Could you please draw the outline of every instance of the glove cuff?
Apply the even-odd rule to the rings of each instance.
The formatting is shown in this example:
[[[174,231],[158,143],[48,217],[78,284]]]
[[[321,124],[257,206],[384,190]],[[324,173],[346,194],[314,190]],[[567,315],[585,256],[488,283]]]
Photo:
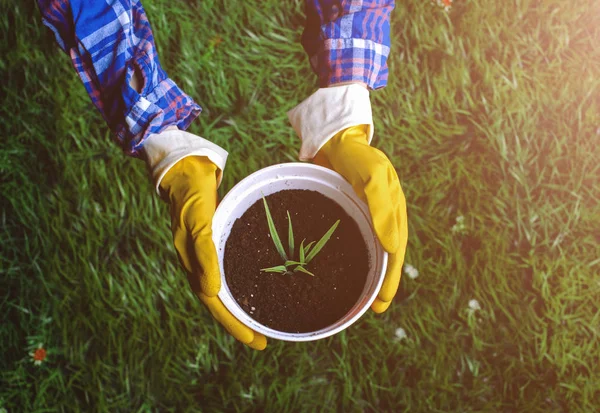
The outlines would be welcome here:
[[[217,187],[220,185],[228,154],[223,148],[203,138],[187,132],[174,128],[163,131],[158,134],[152,134],[144,142],[143,149],[147,165],[148,165],[157,193],[160,197],[160,184],[163,178],[166,174],[177,162],[186,157],[191,156],[205,156],[216,165],[219,170],[217,181]]]
[[[339,132],[353,126],[366,124],[369,128],[368,135],[368,142],[371,142],[374,131],[371,106],[369,96],[369,91],[363,86],[356,84],[345,85],[319,89],[300,104],[288,112],[288,117],[295,131],[302,141],[301,148],[299,154],[299,159],[304,161],[313,159],[319,150],[334,136]]]

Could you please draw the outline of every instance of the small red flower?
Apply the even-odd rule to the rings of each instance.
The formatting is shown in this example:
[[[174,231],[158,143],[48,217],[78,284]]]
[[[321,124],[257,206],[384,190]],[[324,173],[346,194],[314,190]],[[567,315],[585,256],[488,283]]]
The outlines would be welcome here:
[[[44,361],[47,353],[45,349],[41,348],[38,348],[34,353],[34,357],[33,355],[34,360],[39,361]]]
[[[33,358],[34,365],[41,365],[45,360],[47,356],[47,350],[43,348],[42,344],[39,344],[37,349],[29,355]]]
[[[450,10],[452,6],[453,0],[432,0],[433,5],[434,4],[438,4],[436,5],[443,8],[447,11],[449,11]]]

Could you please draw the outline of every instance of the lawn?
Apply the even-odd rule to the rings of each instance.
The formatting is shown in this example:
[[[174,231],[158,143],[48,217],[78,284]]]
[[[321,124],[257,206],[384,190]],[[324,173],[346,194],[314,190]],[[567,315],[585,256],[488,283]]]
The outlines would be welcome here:
[[[373,144],[387,153],[398,171],[408,203],[410,234],[406,262],[417,270],[404,275],[395,302],[383,316],[370,312],[345,332],[318,342],[293,344],[271,340],[265,352],[252,351],[228,336],[190,291],[171,242],[167,206],[154,195],[143,162],[124,156],[87,96],[66,55],[59,50],[33,2],[0,0],[1,53],[0,240],[0,412],[102,411],[430,412],[596,412],[600,405],[600,29],[600,5],[597,0],[457,0],[449,13],[425,0],[399,0],[392,17],[393,39],[388,87],[372,94],[376,133]],[[317,84],[299,42],[304,16],[301,1],[201,1],[145,0],[164,68],[205,110],[190,129],[230,151],[221,196],[241,179],[264,166],[296,160],[299,145],[285,112],[314,91]],[[29,353],[41,343],[48,351],[47,361],[36,367]]]

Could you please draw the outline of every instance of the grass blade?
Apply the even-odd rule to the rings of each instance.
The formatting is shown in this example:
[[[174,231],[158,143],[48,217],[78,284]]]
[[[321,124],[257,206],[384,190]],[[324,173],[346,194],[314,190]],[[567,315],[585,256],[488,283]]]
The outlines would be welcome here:
[[[259,271],[266,272],[270,272],[283,273],[287,271],[287,268],[283,265],[278,265],[280,266],[276,266],[262,269]]]
[[[305,265],[306,263],[302,261],[301,262],[289,260],[287,260],[284,265],[286,267],[294,265]]]
[[[341,220],[337,220],[332,226],[315,245],[306,258],[306,263],[308,263],[318,254],[328,241],[339,224]]]
[[[278,234],[273,220],[265,197],[263,196],[263,200],[269,228],[270,234],[274,244],[278,252],[283,259],[287,261],[287,256]]]
[[[294,258],[294,237],[293,232],[292,221],[290,216],[289,211],[287,211],[288,221],[288,238],[289,250],[290,258]]]
[[[310,275],[314,277],[314,274],[307,270],[301,266],[297,266],[294,271],[299,271]]]

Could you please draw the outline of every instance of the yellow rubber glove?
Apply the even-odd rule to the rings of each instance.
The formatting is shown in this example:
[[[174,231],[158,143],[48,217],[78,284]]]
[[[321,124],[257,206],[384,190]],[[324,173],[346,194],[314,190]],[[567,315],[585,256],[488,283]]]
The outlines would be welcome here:
[[[408,228],[405,198],[395,169],[384,153],[368,144],[368,125],[359,125],[341,131],[328,141],[319,151],[314,159],[314,163],[332,169],[340,174],[352,185],[354,190],[361,199],[367,203],[372,217],[372,221],[377,235],[383,247],[389,254],[387,272],[381,289],[371,308],[377,313],[382,313],[389,307],[398,289],[408,238]]]
[[[225,307],[217,295],[221,286],[218,258],[212,238],[212,221],[217,203],[217,181],[219,170],[207,157],[190,156],[182,159],[169,170],[160,183],[161,191],[169,198],[174,244],[180,261],[187,273],[192,290],[207,307],[215,319],[224,326],[233,337],[252,348],[263,351],[267,343],[265,336],[250,329],[237,320]]]

